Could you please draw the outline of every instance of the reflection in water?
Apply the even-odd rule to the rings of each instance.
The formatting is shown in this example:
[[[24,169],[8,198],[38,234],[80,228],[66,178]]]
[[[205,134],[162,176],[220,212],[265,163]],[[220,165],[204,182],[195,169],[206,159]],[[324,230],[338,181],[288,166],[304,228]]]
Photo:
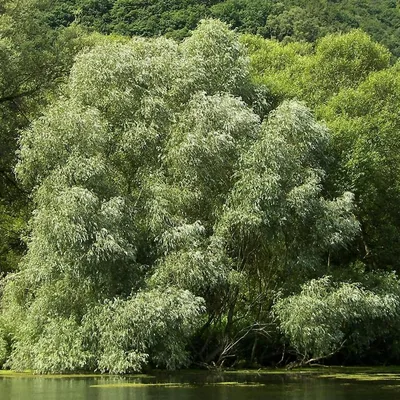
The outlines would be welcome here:
[[[0,377],[0,400],[7,400],[247,400],[351,400],[393,400],[400,393],[394,388],[384,388],[383,382],[376,383],[366,382],[349,382],[300,376],[231,375],[222,377],[214,374],[174,375],[160,375],[155,378],[143,380],[152,383],[168,382],[192,384],[192,386],[172,387],[165,386],[129,387],[104,387],[104,385],[122,383],[140,383],[138,379],[126,379],[113,377],[83,378],[57,378],[35,377],[22,378]],[[247,381],[261,384],[259,385],[245,385]],[[226,382],[238,382],[244,385],[228,384]],[[224,378],[225,384],[221,384]]]

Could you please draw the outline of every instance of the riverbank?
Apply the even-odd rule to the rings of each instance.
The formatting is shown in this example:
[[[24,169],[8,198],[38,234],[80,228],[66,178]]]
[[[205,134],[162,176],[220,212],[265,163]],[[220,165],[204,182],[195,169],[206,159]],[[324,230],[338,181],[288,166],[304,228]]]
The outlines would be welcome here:
[[[222,370],[218,369],[212,370],[198,370],[188,369],[175,371],[155,370],[145,374],[136,374],[118,375],[94,373],[37,374],[33,371],[22,371],[0,370],[0,377],[7,378],[36,378],[36,377],[57,379],[78,378],[82,378],[86,379],[104,377],[121,377],[129,379],[152,380],[157,379],[163,379],[173,376],[177,376],[189,378],[207,376],[214,376],[227,377],[236,375],[245,376],[279,375],[284,376],[293,376],[298,375],[337,379],[344,379],[364,381],[395,380],[400,380],[400,366],[362,366],[350,367],[334,366],[322,367],[316,367],[298,368],[289,370],[284,368],[246,369],[235,370],[231,369]]]

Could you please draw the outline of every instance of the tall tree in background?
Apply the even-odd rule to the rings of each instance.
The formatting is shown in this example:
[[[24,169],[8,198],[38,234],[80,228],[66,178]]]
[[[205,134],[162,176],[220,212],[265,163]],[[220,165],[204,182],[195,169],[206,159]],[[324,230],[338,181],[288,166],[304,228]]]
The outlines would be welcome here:
[[[392,67],[372,74],[356,88],[343,90],[333,97],[321,113],[328,122],[334,133],[334,147],[339,164],[334,179],[339,188],[351,187],[356,195],[358,207],[358,216],[363,228],[363,236],[360,245],[360,253],[370,269],[382,268],[399,270],[400,243],[399,242],[400,218],[397,205],[400,199],[399,182],[399,148],[400,120],[398,111],[400,106],[400,72],[399,63]]]
[[[398,270],[398,241],[399,219],[396,213],[397,207],[397,169],[398,163],[396,154],[398,125],[398,99],[395,94],[398,87],[398,65],[390,66],[391,55],[387,49],[375,42],[363,32],[357,30],[347,34],[339,35],[329,35],[317,42],[315,50],[303,44],[293,43],[286,45],[247,35],[243,39],[249,46],[252,62],[252,67],[256,80],[267,85],[277,102],[288,97],[296,97],[303,100],[316,111],[317,116],[324,119],[332,131],[333,139],[330,148],[332,159],[329,189],[332,194],[348,190],[354,192],[357,206],[357,215],[362,224],[362,234],[357,248],[353,249],[353,259],[363,260],[371,268],[394,269]]]

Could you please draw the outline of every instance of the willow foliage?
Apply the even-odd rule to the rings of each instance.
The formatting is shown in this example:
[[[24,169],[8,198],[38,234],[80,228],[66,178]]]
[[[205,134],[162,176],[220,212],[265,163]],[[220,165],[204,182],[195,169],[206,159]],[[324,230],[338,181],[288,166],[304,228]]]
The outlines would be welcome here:
[[[257,314],[242,299],[258,289],[257,298],[270,305],[273,285],[284,285],[292,270],[305,276],[326,264],[326,254],[346,245],[359,230],[352,212],[352,195],[345,193],[336,199],[324,196],[325,154],[329,133],[304,106],[296,102],[285,102],[269,115],[260,111],[259,105],[270,101],[261,97],[263,89],[251,83],[246,52],[235,34],[219,21],[203,21],[188,39],[179,44],[164,38],[146,40],[137,37],[126,43],[111,41],[82,52],[77,58],[63,93],[31,127],[22,133],[17,171],[20,179],[32,192],[35,208],[30,224],[27,253],[18,272],[7,277],[3,293],[1,330],[10,350],[6,365],[16,369],[32,369],[42,372],[94,370],[122,373],[139,370],[145,365],[175,368],[191,362],[186,346],[202,325],[220,327],[221,343],[226,343],[236,335],[232,314],[245,314],[246,323],[253,324],[271,319],[269,306]],[[260,284],[251,286],[257,276]]]
[[[313,280],[302,286],[301,292],[278,301],[274,307],[274,311],[279,321],[279,325],[281,330],[304,360],[323,358],[335,352],[344,345],[359,349],[367,347],[371,342],[390,334],[390,330],[395,328],[397,324],[400,302],[398,281],[388,274],[384,279],[392,282],[391,287],[386,287],[384,291],[367,289],[359,283],[336,282],[329,276]],[[377,325],[382,328],[376,329]]]

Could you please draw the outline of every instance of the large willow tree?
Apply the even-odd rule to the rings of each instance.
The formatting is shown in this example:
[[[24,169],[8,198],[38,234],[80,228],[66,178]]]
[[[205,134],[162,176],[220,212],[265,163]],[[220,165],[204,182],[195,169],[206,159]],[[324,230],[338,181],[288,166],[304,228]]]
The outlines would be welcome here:
[[[262,88],[250,82],[246,53],[235,34],[219,21],[203,21],[188,39],[179,44],[164,38],[147,40],[135,38],[126,43],[106,42],[79,55],[60,97],[21,136],[17,172],[20,180],[32,193],[35,209],[31,219],[27,253],[17,273],[8,276],[3,286],[2,315],[0,322],[0,357],[13,369],[33,369],[40,372],[94,370],[122,373],[139,370],[145,365],[175,368],[190,363],[188,345],[195,333],[203,346],[191,356],[207,361],[222,360],[237,343],[252,330],[261,332],[265,323],[271,321],[271,304],[276,291],[313,276],[326,268],[331,253],[339,250],[357,233],[358,225],[352,213],[352,195],[348,192],[337,198],[329,198],[324,192],[326,157],[329,133],[302,104],[286,101],[273,111],[269,110],[270,100]]]

